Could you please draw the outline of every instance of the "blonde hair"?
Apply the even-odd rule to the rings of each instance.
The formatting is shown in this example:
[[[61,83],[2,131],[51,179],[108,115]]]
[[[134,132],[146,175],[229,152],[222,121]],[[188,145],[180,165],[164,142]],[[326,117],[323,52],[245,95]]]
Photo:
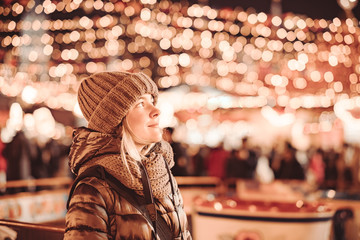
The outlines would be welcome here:
[[[141,161],[141,158],[147,154],[155,143],[148,143],[140,138],[134,135],[129,127],[127,122],[126,117],[125,117],[121,125],[121,130],[120,130],[122,138],[121,141],[121,147],[120,145],[121,151],[121,157],[126,160],[126,154],[127,154],[132,158],[138,161]],[[145,146],[141,152],[137,150],[135,141],[139,143],[141,143],[145,145]]]

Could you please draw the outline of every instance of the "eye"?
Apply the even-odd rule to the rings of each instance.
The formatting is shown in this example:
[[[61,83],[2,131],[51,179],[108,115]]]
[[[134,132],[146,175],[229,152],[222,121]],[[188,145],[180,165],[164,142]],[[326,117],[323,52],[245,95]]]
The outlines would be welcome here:
[[[144,101],[142,100],[140,101],[136,104],[136,107],[144,107]]]

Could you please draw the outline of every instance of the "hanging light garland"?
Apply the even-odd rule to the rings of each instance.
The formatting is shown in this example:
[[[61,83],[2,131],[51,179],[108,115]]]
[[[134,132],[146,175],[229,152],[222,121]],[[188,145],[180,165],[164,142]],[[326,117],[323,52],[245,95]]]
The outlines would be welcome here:
[[[162,90],[184,84],[195,86],[211,86],[239,97],[251,97],[253,101],[234,101],[230,107],[261,107],[266,105],[296,108],[331,107],[339,100],[356,96],[360,93],[360,61],[358,56],[360,37],[360,30],[355,20],[349,18],[342,20],[336,17],[332,20],[316,19],[290,14],[275,16],[240,9],[214,9],[208,6],[183,2],[159,1],[116,1],[82,0],[53,2],[47,0],[40,4],[30,0],[25,4],[15,3],[0,7],[0,42],[1,46],[0,85],[2,94],[9,96],[23,96],[23,100],[33,103],[43,103],[52,108],[74,109],[76,101],[75,94],[81,78],[94,72],[111,70],[142,71],[151,76]]]

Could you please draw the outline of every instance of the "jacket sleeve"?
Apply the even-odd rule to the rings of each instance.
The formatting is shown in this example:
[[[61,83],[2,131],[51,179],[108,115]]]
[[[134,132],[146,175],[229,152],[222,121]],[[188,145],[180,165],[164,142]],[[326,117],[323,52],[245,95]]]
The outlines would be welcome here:
[[[109,222],[109,217],[107,211],[106,202],[104,196],[100,193],[107,193],[107,190],[99,189],[104,187],[96,180],[89,178],[80,181],[75,190],[70,201],[68,211],[66,215],[66,226],[64,240],[80,240],[84,239],[89,240],[99,240],[110,239],[109,234],[110,228],[108,224]]]

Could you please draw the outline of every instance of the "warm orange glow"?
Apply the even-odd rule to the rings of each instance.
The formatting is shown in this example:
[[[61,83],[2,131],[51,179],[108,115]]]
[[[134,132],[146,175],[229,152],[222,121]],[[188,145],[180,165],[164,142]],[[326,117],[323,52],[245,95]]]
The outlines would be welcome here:
[[[129,0],[104,2],[99,0],[75,0],[68,3],[62,2],[44,1],[40,4],[30,0],[26,5],[16,2],[0,7],[0,29],[4,35],[0,39],[0,44],[6,54],[0,66],[5,72],[0,79],[1,93],[10,96],[24,95],[30,104],[35,101],[30,93],[35,89],[39,101],[53,107],[66,107],[55,97],[41,93],[53,83],[53,96],[69,93],[73,97],[81,78],[97,71],[126,70],[133,72],[143,71],[151,76],[160,87],[169,88],[184,84],[217,88],[226,94],[249,95],[250,99],[217,101],[209,108],[234,107],[256,107],[267,105],[295,109],[317,107],[332,107],[339,99],[360,94],[360,59],[357,55],[359,48],[359,28],[353,19],[315,19],[291,13],[281,16],[275,16],[253,10],[231,9],[215,9],[205,4],[184,4],[180,2],[145,0],[135,3]],[[17,16],[33,10],[39,18],[25,18],[18,20]],[[86,13],[82,16],[75,16],[71,13],[78,9]],[[316,128],[324,130],[329,129],[329,125],[322,123]],[[19,71],[28,78],[13,77]]]

